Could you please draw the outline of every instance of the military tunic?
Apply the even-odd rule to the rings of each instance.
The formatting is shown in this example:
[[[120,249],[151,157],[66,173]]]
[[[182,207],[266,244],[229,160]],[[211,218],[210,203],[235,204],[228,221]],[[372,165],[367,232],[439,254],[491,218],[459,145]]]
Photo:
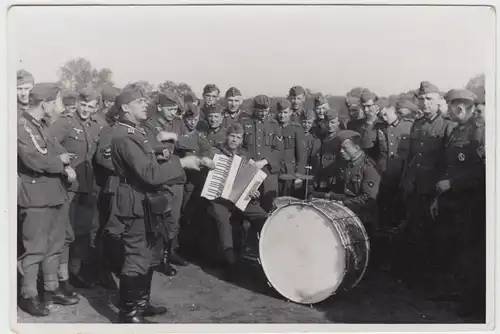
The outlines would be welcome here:
[[[352,120],[347,123],[347,129],[352,130],[359,133],[361,137],[361,146],[364,150],[372,159],[376,159],[376,154],[373,150],[373,143],[376,136],[376,132],[374,131],[374,127],[377,122],[372,123],[368,123],[366,119],[362,118],[363,119]]]
[[[59,259],[64,242],[65,228],[67,222],[61,209],[68,200],[67,191],[65,185],[64,166],[58,155],[66,152],[49,132],[47,128],[25,111],[18,120],[18,138],[17,142],[18,160],[18,204],[20,216],[23,217],[20,231],[25,251],[18,261],[22,271],[21,294],[26,297],[34,297],[38,295],[37,284],[38,273],[41,267],[43,273],[45,290],[50,291],[56,290],[58,286],[58,277]]]
[[[251,114],[245,110],[241,109],[234,113],[229,112],[226,107],[223,111],[222,116],[223,114],[223,119],[221,127],[225,130],[226,130],[235,123],[241,123],[242,118],[250,118]]]
[[[300,124],[291,122],[285,125],[280,125],[283,137],[283,154],[281,162],[280,173],[281,174],[293,175],[297,173],[301,174],[305,174],[305,165],[306,161],[305,156],[305,145],[304,132]],[[292,185],[293,181],[288,181],[280,180],[280,190],[279,192],[280,196],[288,196],[292,195]]]
[[[317,188],[322,189],[328,187],[334,169],[339,158],[339,154],[340,144],[336,137],[337,132],[330,134],[322,140],[321,146],[318,153],[319,165],[315,173]]]

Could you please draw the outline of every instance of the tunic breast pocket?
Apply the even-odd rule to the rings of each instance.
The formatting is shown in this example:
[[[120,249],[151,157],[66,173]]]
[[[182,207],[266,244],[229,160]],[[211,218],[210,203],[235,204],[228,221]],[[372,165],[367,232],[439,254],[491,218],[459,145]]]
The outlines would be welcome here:
[[[244,143],[245,145],[249,145],[253,144],[253,134],[252,132],[248,132],[244,134]]]
[[[295,141],[293,137],[291,136],[286,136],[283,138],[284,142],[284,148],[287,149],[291,149],[295,148]]]
[[[273,141],[274,135],[270,133],[265,133],[264,136],[264,145],[267,146],[271,146],[273,145]]]

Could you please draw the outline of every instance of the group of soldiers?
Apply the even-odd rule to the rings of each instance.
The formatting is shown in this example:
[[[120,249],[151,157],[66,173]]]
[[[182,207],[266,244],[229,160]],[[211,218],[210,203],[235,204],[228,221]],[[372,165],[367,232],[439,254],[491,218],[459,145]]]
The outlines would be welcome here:
[[[248,246],[256,243],[247,237],[260,231],[277,197],[320,198],[340,202],[359,216],[373,240],[382,235],[398,235],[401,241],[397,248],[378,256],[397,259],[394,266],[409,284],[424,284],[426,273],[432,270],[434,279],[443,279],[446,298],[459,291],[464,310],[484,312],[485,258],[485,208],[484,93],[455,88],[444,95],[433,83],[422,82],[416,93],[417,105],[408,100],[398,101],[395,107],[366,88],[359,97],[346,96],[349,122],[339,121],[339,113],[322,93],[314,97],[314,110],[305,109],[306,91],[298,85],[290,89],[287,98],[278,98],[274,105],[266,94],[253,98],[251,111],[242,109],[243,98],[239,89],[231,86],[224,95],[225,106],[220,105],[220,89],[212,83],[204,87],[202,101],[191,94],[182,97],[170,90],[147,94],[139,85],[131,84],[121,90],[106,85],[99,91],[89,88],[76,92],[61,92],[56,83],[36,83],[29,72],[20,69],[17,74],[18,120],[18,268],[20,280],[19,307],[35,316],[48,316],[51,304],[72,305],[80,301],[73,288],[91,288],[96,284],[120,292],[119,322],[130,323],[148,322],[145,317],[165,313],[167,309],[150,304],[151,282],[154,270],[170,277],[188,263],[180,253],[209,257],[208,262],[220,265],[227,280],[237,281],[240,271],[238,257],[245,248],[233,237],[239,225]],[[200,196],[208,171],[215,167],[213,160],[215,154],[236,155],[253,160],[267,175],[261,187],[249,195],[252,199],[243,212],[222,197],[211,202]],[[216,257],[202,248],[208,239],[207,227],[218,237],[207,242],[219,250]],[[112,275],[119,279],[119,289]]]

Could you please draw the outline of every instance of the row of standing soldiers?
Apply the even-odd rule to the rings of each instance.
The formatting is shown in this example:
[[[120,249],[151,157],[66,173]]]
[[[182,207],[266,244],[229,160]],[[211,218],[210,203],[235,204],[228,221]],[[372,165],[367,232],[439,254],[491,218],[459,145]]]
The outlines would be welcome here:
[[[402,261],[413,265],[397,267],[417,282],[431,264],[449,264],[454,270],[443,270],[457,274],[467,300],[481,303],[482,277],[465,275],[473,264],[478,266],[478,274],[484,275],[485,178],[484,145],[484,99],[464,90],[451,90],[444,99],[437,87],[427,82],[422,82],[418,91],[419,107],[403,100],[393,108],[366,89],[359,98],[346,98],[350,121],[346,124],[340,123],[338,112],[330,107],[327,99],[321,94],[314,99],[314,111],[303,108],[306,95],[302,86],[291,87],[288,99],[278,99],[275,112],[270,112],[271,100],[262,94],[254,98],[252,112],[243,110],[241,92],[232,86],[226,93],[227,107],[218,106],[219,90],[215,85],[206,85],[203,94],[203,106],[199,107],[196,99],[191,99],[183,109],[179,96],[169,91],[160,93],[150,99],[145,118],[138,125],[122,117],[134,113],[134,103],[146,98],[139,88],[127,88],[122,92],[106,87],[100,94],[90,89],[64,97],[64,112],[58,117],[60,93],[53,84],[33,84],[33,77],[25,71],[19,71],[18,76],[19,125],[18,130],[18,203],[20,247],[19,268],[22,275],[20,306],[34,315],[47,315],[50,303],[73,304],[79,301],[68,282],[77,287],[90,287],[97,274],[99,282],[109,288],[116,288],[110,272],[120,273],[120,290],[124,290],[123,321],[129,321],[137,315],[137,300],[143,300],[142,315],[154,314],[165,311],[148,304],[153,266],[167,275],[175,275],[173,264],[184,265],[186,261],[178,254],[180,222],[196,220],[197,216],[189,215],[201,204],[199,195],[206,173],[198,170],[202,162],[186,161],[184,167],[194,164],[199,167],[184,171],[172,161],[172,155],[180,158],[202,156],[211,157],[228,146],[230,129],[241,137],[242,154],[260,163],[267,175],[253,213],[261,221],[271,209],[276,196],[304,196],[303,176],[308,165],[315,180],[310,190],[313,196],[340,201],[357,213],[373,235],[378,231],[399,231],[404,237]],[[155,244],[151,253],[155,260],[144,261],[133,247],[127,251],[120,242],[126,226],[130,244],[134,245],[134,225],[129,217],[144,216],[143,204],[118,195],[123,187],[136,188],[126,167],[117,172],[119,151],[113,140],[122,133],[143,136],[155,152],[154,156],[169,175],[160,180],[168,190],[168,217],[163,240]],[[233,263],[232,242],[227,211],[213,204],[210,211],[218,226],[221,247],[227,262]],[[126,144],[130,164],[148,173],[154,172],[138,158],[145,152]],[[38,297],[37,278],[42,271],[44,295]],[[142,285],[143,296],[132,296]],[[344,129],[354,131],[341,136],[337,135]]]

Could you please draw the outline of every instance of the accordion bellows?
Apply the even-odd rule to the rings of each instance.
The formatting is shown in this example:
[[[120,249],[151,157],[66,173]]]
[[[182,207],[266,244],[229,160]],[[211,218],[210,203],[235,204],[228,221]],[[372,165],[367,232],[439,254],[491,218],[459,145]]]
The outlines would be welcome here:
[[[267,176],[252,160],[247,160],[237,155],[231,157],[221,154],[215,154],[214,159],[215,168],[208,173],[204,186],[202,190],[201,196],[209,200],[213,200],[219,198],[223,198],[232,202],[243,212],[251,199],[249,193],[254,190],[258,189]]]

